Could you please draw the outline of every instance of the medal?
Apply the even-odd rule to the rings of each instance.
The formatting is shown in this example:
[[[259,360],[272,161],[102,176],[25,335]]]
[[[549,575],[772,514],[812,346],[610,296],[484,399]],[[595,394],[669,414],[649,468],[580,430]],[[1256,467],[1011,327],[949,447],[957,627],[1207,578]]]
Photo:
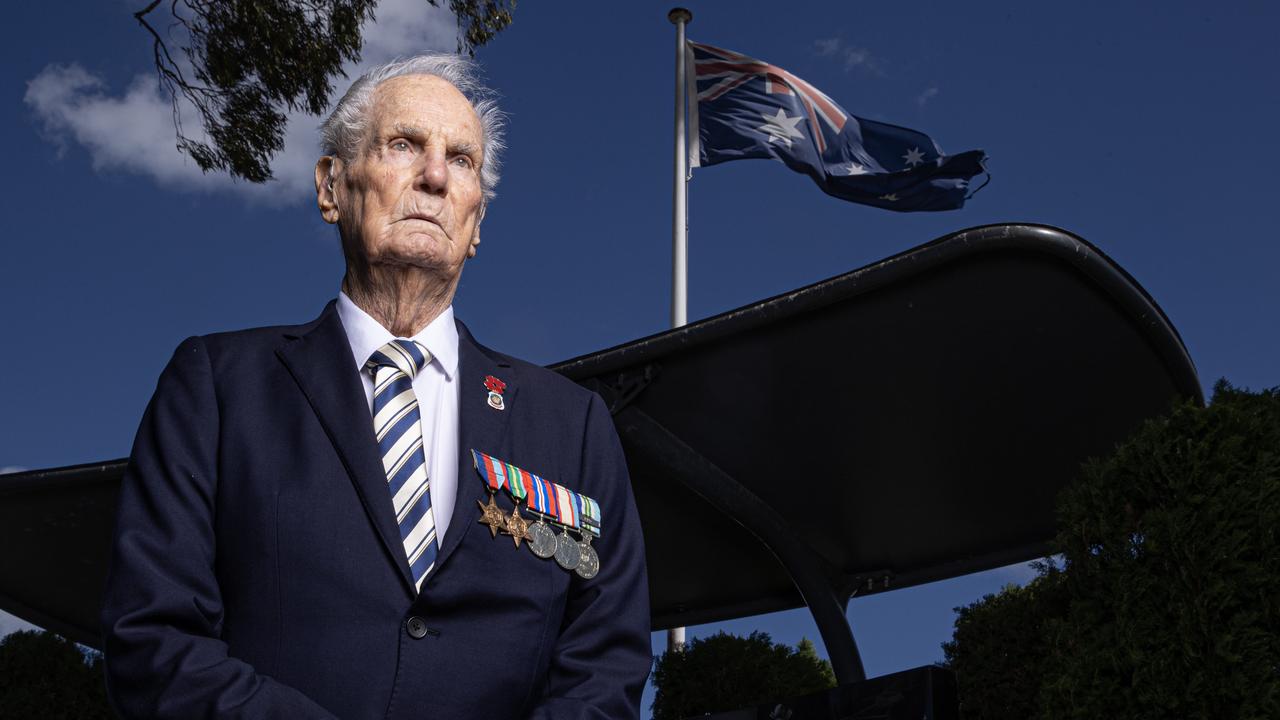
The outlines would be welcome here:
[[[582,558],[580,563],[576,570],[577,574],[584,579],[589,580],[598,574],[600,567],[600,562],[598,554],[591,544],[593,538],[600,536],[600,528],[601,512],[599,504],[594,500],[584,495],[578,495],[583,540],[578,544]]]
[[[596,576],[600,568],[598,555],[591,545],[592,535],[586,534],[582,542],[578,543],[581,556],[581,560],[575,570],[578,575],[584,579],[588,580]]]
[[[477,502],[483,512],[483,516],[478,522],[488,525],[491,531],[491,536],[495,538],[499,530],[507,526],[507,519],[501,509],[495,502],[494,496],[491,492],[488,499],[488,505],[478,501]]]
[[[578,567],[581,560],[581,553],[578,542],[572,539],[567,532],[567,531],[557,536],[557,545],[554,556],[557,563],[566,570],[571,571]]]
[[[543,559],[554,557],[557,564],[587,580],[596,576],[600,568],[599,556],[591,544],[594,538],[600,537],[602,513],[599,504],[593,499],[494,457],[472,450],[475,467],[490,492],[489,504],[479,503],[483,513],[480,522],[489,526],[493,537],[500,531],[511,536],[516,547],[527,539],[532,554]],[[490,375],[485,382],[490,394],[490,405],[502,410],[502,392],[506,384]],[[492,498],[499,489],[505,489],[516,505],[510,515],[506,515]],[[531,523],[519,512],[522,504],[537,519]],[[570,532],[579,534],[582,539],[576,541]],[[558,535],[553,527],[561,527]]]
[[[481,474],[485,481],[489,493],[488,504],[477,501],[482,511],[482,516],[478,522],[488,525],[491,532],[491,537],[495,538],[499,531],[507,527],[507,518],[495,501],[496,490],[506,485],[505,469],[501,464],[493,462],[491,458],[473,450],[473,460],[476,468]]]
[[[529,540],[529,546],[532,552],[537,556],[544,559],[554,556],[556,552],[557,540],[555,533],[548,524],[540,519],[528,527]]]
[[[517,505],[513,510],[510,516],[505,518],[505,528],[503,532],[512,536],[515,546],[519,548],[521,541],[531,539],[528,531],[529,523],[520,514],[519,508]]]

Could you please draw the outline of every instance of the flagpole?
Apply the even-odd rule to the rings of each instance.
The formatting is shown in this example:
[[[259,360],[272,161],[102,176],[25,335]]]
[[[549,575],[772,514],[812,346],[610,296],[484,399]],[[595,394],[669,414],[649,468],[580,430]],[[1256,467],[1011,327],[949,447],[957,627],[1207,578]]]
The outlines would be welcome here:
[[[683,7],[672,8],[668,14],[669,21],[676,25],[675,132],[673,200],[673,232],[671,324],[674,329],[687,324],[687,183],[688,163],[686,136],[686,63],[685,28],[692,18],[692,13]],[[669,628],[667,651],[682,652],[685,644],[685,627]]]
[[[685,325],[687,321],[687,194],[686,96],[685,27],[692,18],[690,10],[677,7],[668,12],[668,19],[677,27],[675,98],[675,131],[673,205],[673,269],[671,323],[673,328]]]

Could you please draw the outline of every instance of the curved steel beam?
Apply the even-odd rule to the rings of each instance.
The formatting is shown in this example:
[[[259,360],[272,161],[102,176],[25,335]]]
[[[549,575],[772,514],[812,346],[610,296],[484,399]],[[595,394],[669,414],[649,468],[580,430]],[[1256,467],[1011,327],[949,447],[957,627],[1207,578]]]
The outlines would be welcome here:
[[[672,477],[749,531],[772,553],[791,578],[812,614],[829,656],[837,682],[841,684],[865,680],[865,672],[853,634],[845,614],[847,597],[840,589],[844,582],[840,574],[794,532],[790,526],[766,503],[651,417],[632,404],[616,410],[615,424],[629,451],[640,453],[668,471]],[[597,381],[589,384],[612,405],[615,392]]]

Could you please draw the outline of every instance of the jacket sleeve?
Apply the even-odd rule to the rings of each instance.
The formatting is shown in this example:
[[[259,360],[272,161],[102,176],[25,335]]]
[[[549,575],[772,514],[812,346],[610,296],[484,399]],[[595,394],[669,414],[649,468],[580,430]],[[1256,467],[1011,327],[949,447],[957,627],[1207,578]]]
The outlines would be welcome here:
[[[214,510],[217,486],[219,417],[209,356],[201,339],[190,338],[181,345],[162,374],[139,429],[122,486],[102,617],[108,691],[120,715],[126,718],[328,718],[333,716],[296,690],[255,672],[253,667],[228,655],[227,645],[220,639],[224,611],[215,572]]]
[[[601,536],[592,542],[601,560],[599,574],[589,581],[574,575],[559,636],[553,650],[545,692],[530,713],[529,720],[620,720],[639,718],[640,698],[652,663],[648,593],[643,539],[622,449],[608,410],[598,395],[592,394],[587,416],[580,478],[589,479],[602,509]]]

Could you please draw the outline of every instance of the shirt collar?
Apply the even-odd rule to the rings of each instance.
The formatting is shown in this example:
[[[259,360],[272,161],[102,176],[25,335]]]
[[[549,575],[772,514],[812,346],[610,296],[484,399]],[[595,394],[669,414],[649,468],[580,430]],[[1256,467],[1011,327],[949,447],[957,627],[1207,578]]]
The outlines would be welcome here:
[[[373,353],[395,337],[377,321],[357,306],[344,292],[340,292],[337,301],[337,310],[349,342],[357,370],[361,373],[366,362]],[[432,356],[432,363],[437,365],[451,381],[456,373],[458,362],[458,335],[451,304],[425,328],[411,338],[426,347]]]

